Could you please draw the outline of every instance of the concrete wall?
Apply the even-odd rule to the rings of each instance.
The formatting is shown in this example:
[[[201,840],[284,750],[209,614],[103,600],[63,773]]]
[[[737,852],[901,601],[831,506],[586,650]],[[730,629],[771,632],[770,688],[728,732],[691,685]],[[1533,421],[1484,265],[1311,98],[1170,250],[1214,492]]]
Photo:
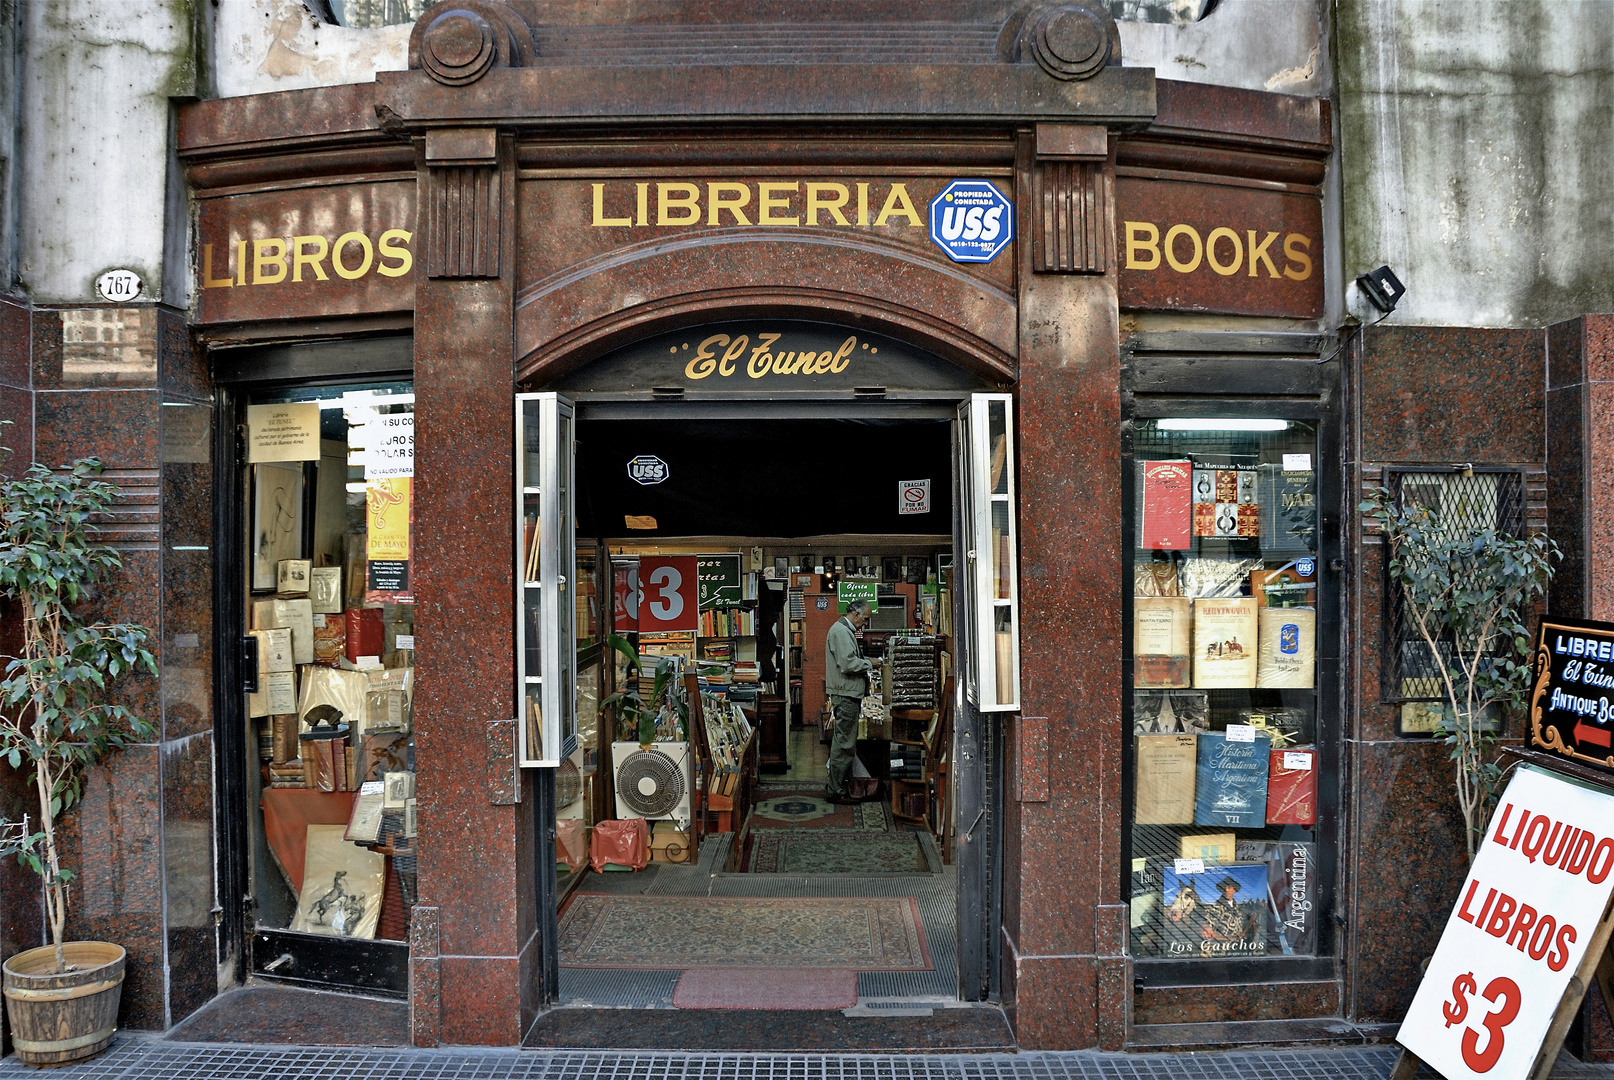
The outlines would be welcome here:
[[[1199,21],[1151,21],[1160,11],[1146,8],[1118,22],[1124,61],[1128,66],[1153,67],[1160,78],[1310,96],[1326,96],[1329,91],[1329,50],[1326,39],[1327,15],[1325,0],[1224,0]]]
[[[215,51],[214,78],[217,96],[228,97],[310,87],[372,81],[376,72],[407,69],[407,46],[413,23],[371,29],[349,28],[327,22],[299,0],[224,0],[212,6],[212,39]]]
[[[107,269],[132,268],[144,281],[143,301],[165,295],[164,237],[168,210],[170,98],[195,95],[197,66],[192,0],[132,3],[125,0],[36,0],[21,4],[21,74],[19,103],[16,278],[35,303],[69,303],[96,300],[94,280]],[[174,270],[182,279],[187,271],[182,265]]]
[[[1524,3],[1475,3],[1458,0],[1339,0],[1335,27],[1344,166],[1344,258],[1348,276],[1388,263],[1409,287],[1391,322],[1427,325],[1533,327],[1610,307],[1614,251],[1614,147],[1607,135],[1614,125],[1614,3],[1541,0]]]
[[[17,66],[20,43],[19,26],[19,0],[0,0],[0,296],[10,292],[14,284],[15,244],[16,137],[17,119]]]

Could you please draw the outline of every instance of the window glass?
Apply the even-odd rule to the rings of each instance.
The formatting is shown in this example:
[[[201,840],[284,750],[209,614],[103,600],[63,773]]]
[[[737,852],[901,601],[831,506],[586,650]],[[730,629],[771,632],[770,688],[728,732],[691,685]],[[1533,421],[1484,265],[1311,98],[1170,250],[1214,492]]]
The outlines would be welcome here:
[[[1136,518],[1131,556],[1134,799],[1131,835],[1131,917],[1133,954],[1141,958],[1194,959],[1316,954],[1321,901],[1315,894],[1319,848],[1318,777],[1335,766],[1317,738],[1317,432],[1308,421],[1231,417],[1141,419],[1134,424]]]
[[[253,891],[259,927],[335,937],[405,941],[415,892],[415,819],[413,679],[416,623],[413,589],[413,393],[409,382],[302,388],[252,397],[247,410],[248,460],[245,490],[247,634],[257,649],[257,691],[247,694],[246,713],[256,733],[256,762],[249,772],[254,826]]]

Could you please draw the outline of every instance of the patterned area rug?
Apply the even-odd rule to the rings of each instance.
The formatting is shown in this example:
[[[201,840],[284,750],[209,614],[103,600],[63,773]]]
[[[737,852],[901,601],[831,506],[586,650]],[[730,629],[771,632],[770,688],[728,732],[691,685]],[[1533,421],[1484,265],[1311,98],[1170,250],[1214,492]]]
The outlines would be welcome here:
[[[915,901],[909,897],[832,898],[750,898],[575,894],[561,915],[559,931],[562,967],[681,969],[697,967],[804,967],[872,971],[931,970],[932,965]]]
[[[745,871],[750,873],[827,874],[923,873],[932,871],[918,832],[853,829],[763,829],[754,827],[749,838]]]
[[[803,785],[804,791],[767,785],[757,791],[753,805],[756,825],[765,827],[798,826],[822,828],[887,830],[893,826],[885,802],[878,800],[852,805],[837,805],[824,800],[822,786]]]

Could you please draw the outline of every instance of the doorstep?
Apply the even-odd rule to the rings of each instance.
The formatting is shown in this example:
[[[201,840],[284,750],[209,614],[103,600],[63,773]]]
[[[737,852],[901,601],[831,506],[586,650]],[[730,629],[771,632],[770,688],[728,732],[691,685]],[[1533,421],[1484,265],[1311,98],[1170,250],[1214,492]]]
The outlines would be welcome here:
[[[1339,1018],[1295,1019],[1133,1025],[1127,1048],[1131,1052],[1216,1050],[1260,1046],[1339,1045],[1369,1045],[1392,1041],[1400,1024],[1354,1024]]]
[[[539,1015],[522,1044],[528,1048],[594,1050],[737,1051],[869,1053],[998,1053],[1015,1051],[1014,1037],[1002,1010],[992,1005],[934,1008],[923,1016],[924,1009],[901,1010],[908,1015],[878,1015],[882,1002],[864,1010],[733,1010],[605,1009],[583,1006],[559,1006]]]

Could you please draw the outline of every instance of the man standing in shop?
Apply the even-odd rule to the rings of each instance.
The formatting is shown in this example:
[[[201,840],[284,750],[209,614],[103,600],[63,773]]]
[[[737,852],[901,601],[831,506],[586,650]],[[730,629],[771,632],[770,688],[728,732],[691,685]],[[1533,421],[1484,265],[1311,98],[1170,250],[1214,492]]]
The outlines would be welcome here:
[[[826,640],[826,691],[830,701],[834,720],[833,738],[827,764],[826,798],[832,803],[843,804],[858,802],[851,795],[849,785],[852,774],[861,704],[868,687],[868,673],[872,668],[872,662],[861,655],[856,633],[867,622],[869,610],[867,600],[853,599],[848,603],[846,613],[830,627]]]

